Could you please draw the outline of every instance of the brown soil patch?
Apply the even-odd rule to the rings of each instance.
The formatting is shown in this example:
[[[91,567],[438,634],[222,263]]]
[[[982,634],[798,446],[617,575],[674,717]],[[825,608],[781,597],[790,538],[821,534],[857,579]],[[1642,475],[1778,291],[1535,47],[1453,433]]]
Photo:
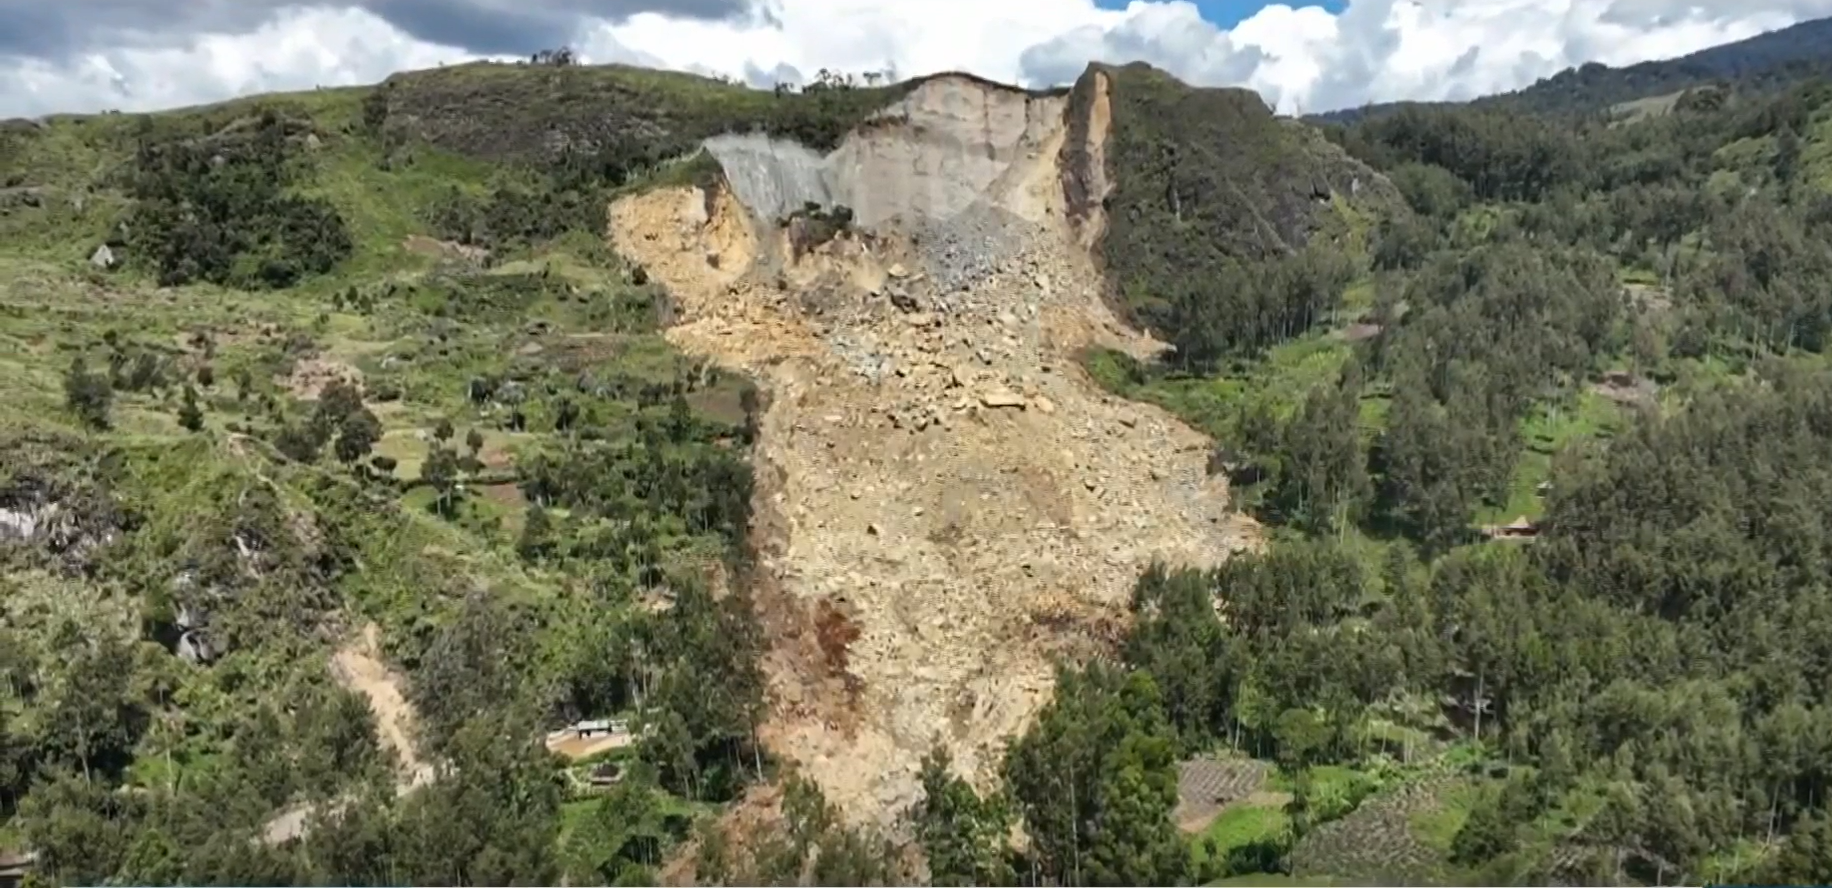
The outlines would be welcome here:
[[[482,264],[490,254],[489,250],[481,247],[465,245],[450,241],[440,240],[422,235],[410,235],[402,242],[402,247],[409,252],[439,259],[453,259],[475,264]]]
[[[1650,406],[1657,402],[1659,386],[1651,380],[1621,371],[1612,371],[1590,386],[1592,392],[1617,403],[1630,406]]]
[[[477,488],[485,498],[509,508],[518,510],[526,507],[528,501],[518,485],[514,484],[490,484]]]
[[[636,741],[632,734],[587,737],[569,736],[564,739],[550,740],[545,745],[548,750],[566,758],[577,760],[611,750],[629,747]]]
[[[1261,789],[1270,773],[1270,767],[1264,762],[1246,759],[1193,759],[1179,763],[1178,804],[1173,813],[1173,819],[1183,831],[1193,833],[1202,831],[1227,807],[1240,802],[1252,803],[1255,798],[1265,796]]]
[[[324,388],[332,382],[340,379],[361,388],[364,378],[359,370],[344,362],[323,358],[297,360],[290,375],[282,382],[294,397],[303,400],[316,400]]]

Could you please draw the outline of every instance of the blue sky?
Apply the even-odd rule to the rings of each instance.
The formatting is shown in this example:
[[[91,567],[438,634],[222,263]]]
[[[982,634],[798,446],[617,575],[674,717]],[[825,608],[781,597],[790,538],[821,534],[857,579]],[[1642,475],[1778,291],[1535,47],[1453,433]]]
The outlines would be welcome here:
[[[1261,8],[1272,4],[1247,0],[1194,0],[1204,18],[1223,28],[1228,28],[1249,17]],[[1319,6],[1332,12],[1340,12],[1346,4],[1345,0],[1324,0],[1320,2],[1307,2],[1303,0],[1295,0],[1287,4],[1298,8],[1308,6]],[[1124,9],[1130,0],[1097,0],[1097,5],[1110,9]]]

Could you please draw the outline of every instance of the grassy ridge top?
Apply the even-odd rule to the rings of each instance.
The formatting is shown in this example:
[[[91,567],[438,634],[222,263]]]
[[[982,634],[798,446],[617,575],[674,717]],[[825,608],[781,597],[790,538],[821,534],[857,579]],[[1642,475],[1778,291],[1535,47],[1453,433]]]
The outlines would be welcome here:
[[[915,80],[884,86],[857,86],[782,94],[701,76],[616,65],[548,67],[475,63],[395,75],[376,87],[364,103],[365,122],[396,138],[414,139],[460,155],[498,161],[549,162],[569,152],[605,153],[649,163],[691,152],[705,138],[725,132],[761,129],[824,150],[833,148],[846,132],[873,112],[889,105],[920,83]]]

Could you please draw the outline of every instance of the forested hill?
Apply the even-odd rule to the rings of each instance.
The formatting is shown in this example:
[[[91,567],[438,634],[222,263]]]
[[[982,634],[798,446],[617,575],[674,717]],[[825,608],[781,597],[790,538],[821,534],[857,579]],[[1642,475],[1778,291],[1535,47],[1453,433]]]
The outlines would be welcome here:
[[[1620,121],[1526,113],[1504,103],[1411,108],[1330,129],[1332,139],[1392,180],[1414,212],[1373,220],[1366,239],[1319,243],[1191,286],[1162,317],[1174,351],[1160,364],[1101,353],[1089,366],[1118,392],[1164,405],[1214,434],[1237,501],[1274,529],[1270,549],[1207,572],[1163,570],[1140,581],[1125,662],[1141,694],[1112,693],[1119,707],[1156,694],[1191,781],[1227,790],[1213,820],[1197,821],[1196,876],[1234,884],[1595,884],[1832,884],[1832,651],[1821,628],[1832,617],[1826,500],[1832,490],[1832,86],[1815,79],[1778,90],[1759,78],[1690,92],[1664,113]],[[1308,323],[1266,330],[1267,306],[1303,306]]]
[[[1475,99],[1467,104],[1530,113],[1597,113],[1625,103],[1674,94],[1688,89],[1734,80],[1742,90],[1778,88],[1832,73],[1832,18],[1812,20],[1736,42],[1707,48],[1684,56],[1614,68],[1597,62],[1570,68],[1518,90]],[[1459,103],[1427,103],[1393,102],[1327,112],[1310,117],[1318,122],[1347,123],[1366,116],[1386,114],[1408,106]]]

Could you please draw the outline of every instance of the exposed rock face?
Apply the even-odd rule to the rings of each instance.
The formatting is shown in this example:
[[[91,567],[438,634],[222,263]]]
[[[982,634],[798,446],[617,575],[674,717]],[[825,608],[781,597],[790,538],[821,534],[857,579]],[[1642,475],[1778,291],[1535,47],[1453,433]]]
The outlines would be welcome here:
[[[858,224],[875,230],[896,219],[905,224],[952,219],[986,196],[1020,161],[1035,160],[1036,151],[1062,124],[1065,99],[1060,96],[1036,96],[1014,89],[998,89],[967,77],[941,77],[929,81],[872,118],[833,153],[823,156],[794,143],[755,135],[730,135],[708,139],[705,146],[720,162],[734,191],[745,206],[766,221],[780,218],[810,202],[825,206],[841,205],[850,207]]]
[[[766,662],[774,705],[765,740],[801,765],[853,817],[893,817],[915,799],[918,762],[934,741],[946,744],[965,773],[990,781],[1006,741],[1024,727],[1051,692],[1052,657],[1106,650],[1123,628],[1130,587],[1149,560],[1209,563],[1256,541],[1255,527],[1228,512],[1226,482],[1205,472],[1210,442],[1155,408],[1113,400],[1082,375],[1074,355],[1093,343],[1149,353],[1157,344],[1121,326],[1104,304],[1100,279],[1065,209],[1065,103],[961,77],[930,80],[826,157],[754,138],[714,140],[709,147],[726,165],[732,186],[712,193],[676,188],[624,199],[611,208],[616,247],[670,289],[683,317],[668,334],[677,346],[753,372],[769,397],[758,446],[754,531],[762,565],[756,599],[773,647]],[[821,195],[851,199],[861,229],[791,259],[774,214]]]

